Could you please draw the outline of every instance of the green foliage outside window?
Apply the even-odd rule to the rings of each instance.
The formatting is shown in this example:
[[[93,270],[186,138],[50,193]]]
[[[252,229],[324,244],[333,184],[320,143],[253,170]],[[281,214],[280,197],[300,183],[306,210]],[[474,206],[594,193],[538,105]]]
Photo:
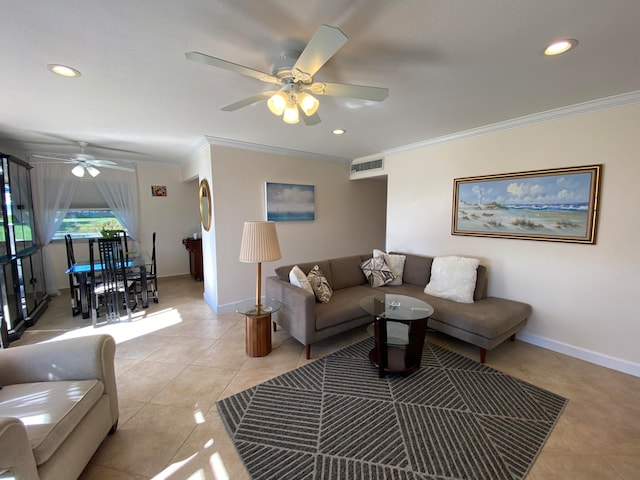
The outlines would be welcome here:
[[[93,210],[69,210],[66,215],[60,227],[52,239],[63,239],[66,234],[71,234],[73,238],[100,238],[102,230],[124,230],[124,228],[116,218],[111,210],[99,209]]]

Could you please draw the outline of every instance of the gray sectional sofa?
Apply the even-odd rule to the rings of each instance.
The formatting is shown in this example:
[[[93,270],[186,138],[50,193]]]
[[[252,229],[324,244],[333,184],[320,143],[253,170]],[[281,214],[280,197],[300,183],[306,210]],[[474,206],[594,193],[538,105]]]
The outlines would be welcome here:
[[[389,293],[407,295],[422,299],[434,307],[434,313],[428,322],[428,327],[480,347],[480,361],[484,364],[486,352],[509,338],[514,341],[516,332],[524,327],[532,310],[529,304],[507,299],[487,296],[487,267],[478,265],[476,283],[472,303],[461,303],[425,294],[424,289],[431,277],[431,267],[434,257],[403,253],[406,257],[401,285],[391,286],[371,287],[361,268],[361,263],[371,258],[371,253],[297,264],[306,275],[317,264],[333,290],[333,295],[328,303],[317,302],[315,295],[290,283],[289,274],[294,265],[276,267],[275,276],[266,277],[265,292],[267,297],[279,300],[284,306],[272,316],[275,323],[286,330],[306,347],[306,356],[310,359],[310,346],[315,342],[371,322],[373,318],[360,307],[360,299],[378,293]]]

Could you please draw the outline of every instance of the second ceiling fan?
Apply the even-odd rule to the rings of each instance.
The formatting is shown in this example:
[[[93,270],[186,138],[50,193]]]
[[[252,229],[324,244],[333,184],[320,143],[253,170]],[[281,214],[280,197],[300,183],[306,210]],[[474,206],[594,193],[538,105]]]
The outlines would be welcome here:
[[[187,59],[213,66],[258,79],[264,82],[279,85],[279,89],[266,91],[222,107],[222,111],[234,111],[238,109],[266,99],[269,110],[276,115],[283,115],[283,120],[287,123],[298,124],[301,110],[303,121],[308,125],[315,125],[321,121],[316,112],[320,102],[312,95],[325,95],[375,101],[383,101],[388,95],[387,88],[313,81],[313,77],[328,60],[347,42],[347,38],[339,28],[321,24],[302,52],[293,51],[283,53],[279,61],[272,65],[269,74],[198,52],[184,53]]]

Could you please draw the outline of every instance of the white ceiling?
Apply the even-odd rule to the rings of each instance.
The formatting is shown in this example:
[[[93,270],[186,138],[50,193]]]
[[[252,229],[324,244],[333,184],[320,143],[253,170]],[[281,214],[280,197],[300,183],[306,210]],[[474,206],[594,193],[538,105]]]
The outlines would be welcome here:
[[[628,92],[640,91],[640,0],[134,0],[114,2],[91,0],[2,0],[0,7],[0,147],[25,152],[76,153],[75,141],[89,141],[88,153],[104,159],[181,163],[203,143],[205,137],[307,152],[328,157],[351,159],[523,116]],[[268,111],[263,101],[233,112],[222,112],[220,107],[271,88],[267,83],[184,59],[184,52],[197,51],[266,72],[283,50],[304,46],[321,23],[340,27],[350,40],[315,76],[315,80],[366,85],[389,88],[389,97],[381,103],[321,96],[318,113],[323,121],[316,126],[288,125]],[[547,43],[558,38],[579,39],[576,50],[550,59],[540,54]],[[52,74],[45,65],[60,62],[82,71],[82,76],[71,80]],[[329,132],[336,127],[346,128],[347,134],[337,138]]]

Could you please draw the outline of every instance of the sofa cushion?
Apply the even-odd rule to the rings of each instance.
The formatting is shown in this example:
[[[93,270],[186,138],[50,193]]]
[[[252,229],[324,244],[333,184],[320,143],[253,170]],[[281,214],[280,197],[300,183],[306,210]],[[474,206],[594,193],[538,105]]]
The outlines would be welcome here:
[[[462,303],[473,303],[474,299],[473,297],[476,284],[477,275],[478,259],[472,258],[453,256],[446,256],[444,257],[437,257],[433,260],[432,264],[430,280],[426,286],[424,292],[434,296]]]
[[[315,265],[308,274],[307,278],[318,301],[322,303],[328,303],[333,295],[333,291],[322,271],[320,269],[318,265]]]
[[[330,302],[325,304],[317,303],[315,307],[316,318],[315,329],[318,331],[363,317],[370,317],[360,305],[361,299],[374,293],[368,285],[350,287],[346,289],[336,290]]]
[[[361,266],[362,271],[367,278],[369,285],[373,287],[380,287],[391,283],[395,278],[395,276],[385,261],[383,256],[379,256],[377,257],[373,257],[361,263],[360,268]]]
[[[356,256],[343,257],[330,260],[330,264],[332,281],[331,285],[334,291],[337,290],[363,284],[367,281],[360,267],[362,260],[361,256]]]
[[[391,270],[395,277],[388,285],[397,286],[402,285],[404,268],[406,259],[406,255],[396,254],[390,254],[380,250],[374,248],[373,252],[373,256],[376,257],[383,256],[385,262]]]
[[[307,277],[301,269],[296,265],[290,270],[289,276],[289,280],[291,284],[303,289],[307,291],[312,294],[314,294],[314,292],[309,281]]]
[[[415,255],[411,254],[404,254],[406,257],[403,275],[403,283],[408,283],[421,286],[423,289],[430,279],[431,266],[433,259],[433,257]]]
[[[104,385],[99,380],[81,380],[79,381],[54,381],[6,385],[0,390],[0,410],[3,416],[9,416],[19,418],[25,425],[37,466],[49,460],[62,443],[77,426],[102,395],[104,391]]]

